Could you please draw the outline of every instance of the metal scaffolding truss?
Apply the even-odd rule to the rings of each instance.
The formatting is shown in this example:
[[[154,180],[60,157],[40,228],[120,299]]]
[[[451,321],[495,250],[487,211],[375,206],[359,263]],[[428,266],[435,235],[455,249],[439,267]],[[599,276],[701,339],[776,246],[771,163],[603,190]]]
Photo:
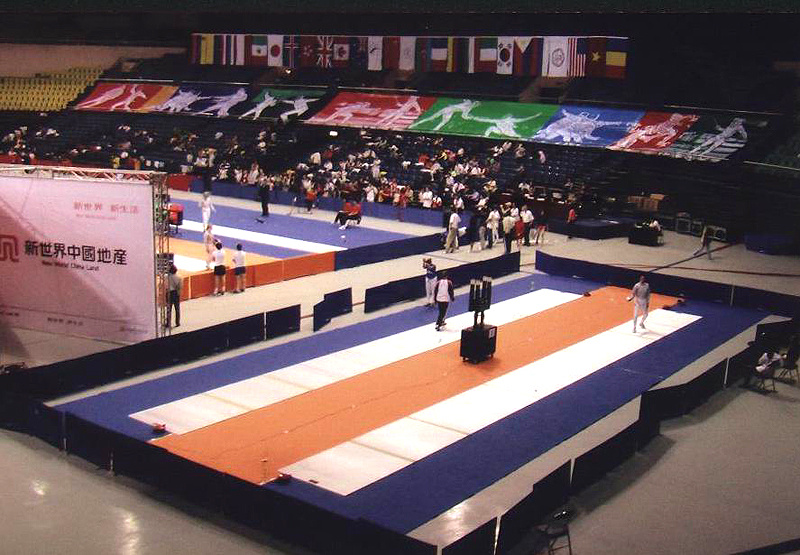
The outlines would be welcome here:
[[[7,164],[2,164],[0,168],[0,175],[24,177],[35,177],[89,181],[95,181],[99,180],[149,183],[153,175],[161,174],[159,172],[132,170],[124,170],[66,167]]]

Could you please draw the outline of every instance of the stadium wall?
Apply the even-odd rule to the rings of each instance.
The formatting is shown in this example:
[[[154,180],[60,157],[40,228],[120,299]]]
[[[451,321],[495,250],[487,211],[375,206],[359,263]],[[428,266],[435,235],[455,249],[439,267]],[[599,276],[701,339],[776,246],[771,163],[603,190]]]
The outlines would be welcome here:
[[[186,48],[106,46],[74,45],[9,44],[4,44],[0,50],[0,75],[5,76],[28,77],[40,73],[58,72],[74,67],[95,67],[110,68],[122,58],[157,58],[169,53],[186,53]]]

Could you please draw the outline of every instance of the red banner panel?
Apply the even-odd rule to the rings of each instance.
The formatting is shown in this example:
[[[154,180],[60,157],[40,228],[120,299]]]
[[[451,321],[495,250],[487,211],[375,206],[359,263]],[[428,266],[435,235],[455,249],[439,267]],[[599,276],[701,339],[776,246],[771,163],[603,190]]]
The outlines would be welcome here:
[[[698,119],[698,115],[687,114],[656,112],[646,112],[643,116],[627,135],[608,147],[613,149],[634,151],[642,153],[659,153],[668,147]]]
[[[151,107],[160,104],[170,98],[178,88],[176,86],[166,85],[135,83],[103,82],[97,84],[89,97],[85,99],[74,107],[78,110],[103,111],[149,111]]]
[[[332,101],[314,116],[306,121],[312,124],[334,126],[342,126],[400,130],[405,129],[436,101],[434,97],[403,95],[382,95],[362,93],[341,92]]]

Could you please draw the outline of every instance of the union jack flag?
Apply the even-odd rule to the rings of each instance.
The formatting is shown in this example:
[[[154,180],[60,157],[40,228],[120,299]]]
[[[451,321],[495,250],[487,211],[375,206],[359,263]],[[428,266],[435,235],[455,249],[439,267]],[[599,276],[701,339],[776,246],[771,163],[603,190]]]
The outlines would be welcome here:
[[[318,44],[316,65],[319,67],[328,68],[332,67],[332,60],[334,52],[334,37],[330,36],[318,36],[317,38]]]

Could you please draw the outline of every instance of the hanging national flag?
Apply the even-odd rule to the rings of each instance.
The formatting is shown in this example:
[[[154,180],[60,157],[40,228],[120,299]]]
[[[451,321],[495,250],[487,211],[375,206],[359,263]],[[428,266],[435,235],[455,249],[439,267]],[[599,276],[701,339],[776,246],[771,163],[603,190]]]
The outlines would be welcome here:
[[[384,45],[383,37],[379,36],[369,36],[367,42],[367,48],[368,58],[367,69],[371,71],[379,71],[383,69],[383,43]]]
[[[201,41],[200,64],[206,65],[214,63],[214,34],[201,34]]]
[[[552,36],[543,38],[543,45],[542,68],[541,75],[548,77],[566,77],[570,66],[568,42],[567,37],[563,36]]]
[[[430,47],[431,39],[427,37],[417,37],[415,44],[415,70],[418,72],[430,70]]]
[[[201,38],[199,34],[195,33],[191,35],[190,44],[191,51],[190,60],[192,64],[199,64],[200,62],[201,42]]]
[[[429,44],[429,67],[430,71],[442,72],[447,70],[449,49],[449,39],[446,37],[438,37],[434,38],[431,38]]]
[[[497,68],[497,37],[480,37],[475,39],[474,72],[496,72]]]
[[[331,66],[338,68],[349,67],[351,52],[350,37],[342,36],[338,36],[333,38],[332,54],[331,59]],[[357,41],[357,37],[353,37]]]
[[[415,70],[415,49],[417,37],[412,37],[404,36],[400,38],[400,51],[398,69],[402,70],[411,71]]]
[[[351,36],[349,39],[349,54],[350,58],[349,63],[349,67],[360,70],[366,70],[368,61],[368,41],[367,37],[359,36]]]
[[[219,34],[215,34],[213,37],[213,63],[218,65],[223,63],[224,53],[224,39],[223,35]]]
[[[331,36],[316,36],[317,44],[315,65],[318,67],[327,68],[332,67],[332,63],[334,42],[334,38]]]
[[[570,65],[569,67],[568,76],[573,77],[582,77],[586,75],[586,61],[587,41],[587,37],[570,37],[568,40]]]
[[[272,67],[278,67],[283,65],[283,47],[284,35],[267,35],[268,43],[268,65]]]
[[[606,37],[589,37],[587,41],[586,77],[605,77],[606,41]]]
[[[262,66],[268,65],[269,55],[268,37],[265,35],[253,35],[251,38],[251,45],[250,50],[249,65]]]
[[[312,35],[302,35],[300,38],[299,61],[298,65],[301,67],[312,67],[316,65],[317,37]]]
[[[626,70],[628,42],[628,38],[616,38],[608,37],[606,47],[606,66],[605,73],[606,77],[617,78],[624,78]]]
[[[298,53],[300,46],[300,38],[297,36],[283,36],[283,66],[290,69],[294,69],[299,65],[298,60],[299,55]]]
[[[388,69],[398,69],[400,60],[400,37],[394,36],[387,37],[383,37],[383,68]]]
[[[468,40],[467,66],[467,73],[474,73],[475,71],[476,50],[477,50],[475,37],[469,37]]]
[[[497,61],[496,72],[499,74],[504,74],[508,75],[512,73],[514,38],[512,37],[498,37],[497,42],[497,46],[496,63]]]
[[[224,47],[225,51],[224,58],[224,63],[228,65],[244,65],[245,61],[244,42],[245,44],[244,35],[242,34],[228,34],[224,36]]]
[[[470,40],[466,37],[450,37],[448,40],[448,51],[447,72],[465,73],[469,71],[470,47]]]
[[[516,37],[514,43],[513,64],[513,73],[516,75],[538,75],[541,67],[542,41],[542,37]]]

